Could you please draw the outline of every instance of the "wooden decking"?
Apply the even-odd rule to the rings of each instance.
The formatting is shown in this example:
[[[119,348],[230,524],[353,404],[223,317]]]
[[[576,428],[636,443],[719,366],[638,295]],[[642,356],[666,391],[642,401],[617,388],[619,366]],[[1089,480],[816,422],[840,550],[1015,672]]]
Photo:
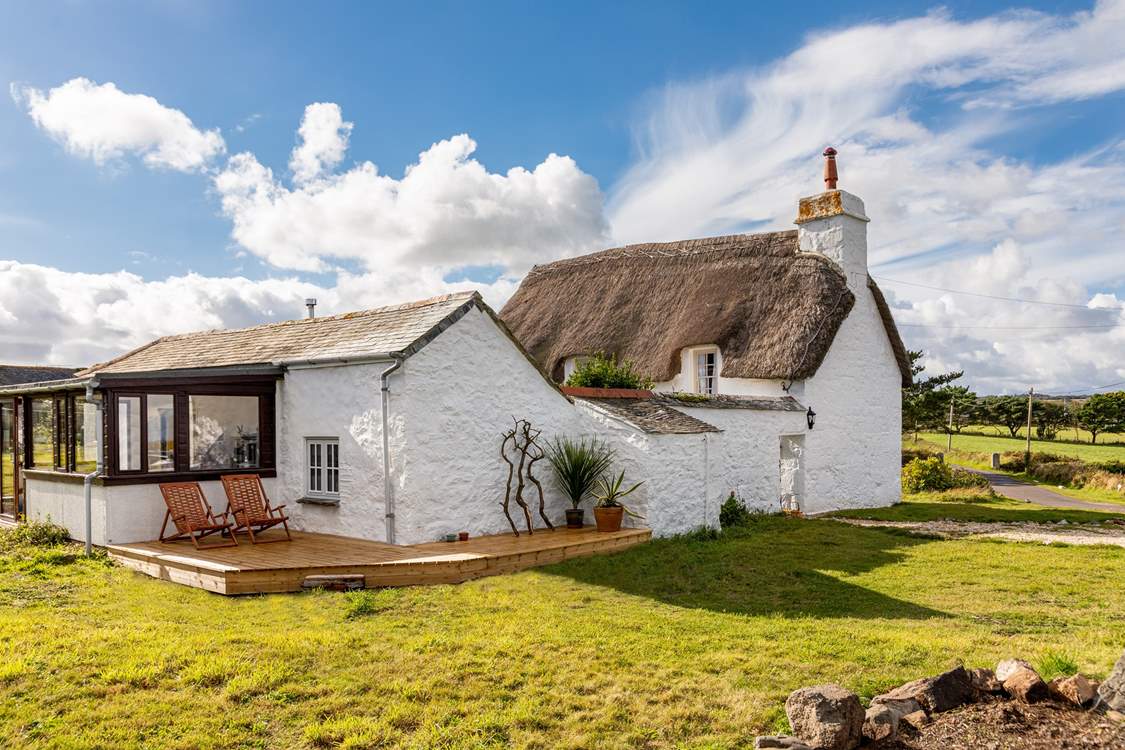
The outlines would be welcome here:
[[[241,538],[239,547],[197,550],[187,541],[164,543],[156,541],[111,545],[107,549],[111,557],[125,566],[157,578],[227,595],[299,591],[307,576],[363,574],[366,587],[382,587],[458,583],[485,576],[509,573],[587,555],[610,553],[647,541],[652,535],[649,529],[625,529],[611,533],[600,533],[589,527],[579,530],[560,529],[516,537],[510,534],[478,537],[465,542],[435,542],[406,547],[353,538],[293,531],[293,541],[253,545]],[[279,532],[269,531],[267,538]]]

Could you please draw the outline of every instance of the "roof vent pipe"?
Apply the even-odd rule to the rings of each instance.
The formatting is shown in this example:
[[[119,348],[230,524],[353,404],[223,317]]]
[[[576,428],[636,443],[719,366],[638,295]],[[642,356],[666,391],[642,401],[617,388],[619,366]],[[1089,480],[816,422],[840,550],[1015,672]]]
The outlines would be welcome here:
[[[307,318],[311,319],[315,318],[315,310],[317,303],[317,299],[313,298],[306,298],[305,303],[307,310]]]
[[[825,190],[837,190],[838,174],[836,160],[837,151],[833,147],[829,147],[824,150],[823,155],[825,159],[824,176]]]

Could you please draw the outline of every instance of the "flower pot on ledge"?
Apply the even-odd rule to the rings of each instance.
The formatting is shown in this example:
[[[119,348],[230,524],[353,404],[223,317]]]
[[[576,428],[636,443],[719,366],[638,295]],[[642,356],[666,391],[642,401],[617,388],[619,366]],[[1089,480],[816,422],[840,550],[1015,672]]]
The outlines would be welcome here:
[[[572,529],[580,529],[584,527],[584,509],[580,508],[569,508],[565,510],[567,528]]]
[[[624,512],[624,508],[620,506],[614,507],[596,507],[593,509],[597,530],[600,532],[615,532],[621,529]]]

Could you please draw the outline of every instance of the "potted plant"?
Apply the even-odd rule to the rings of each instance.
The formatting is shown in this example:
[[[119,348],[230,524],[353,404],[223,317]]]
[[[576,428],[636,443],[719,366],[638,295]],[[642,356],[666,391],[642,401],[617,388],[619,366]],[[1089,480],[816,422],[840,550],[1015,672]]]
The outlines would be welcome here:
[[[612,479],[603,475],[599,480],[597,489],[593,494],[595,499],[594,514],[598,532],[614,532],[620,530],[624,514],[628,514],[637,518],[643,517],[630,510],[620,502],[622,498],[632,493],[642,485],[643,481],[639,482],[628,489],[622,489],[624,477],[624,470]]]
[[[552,468],[556,483],[570,501],[571,507],[566,510],[567,528],[582,528],[584,524],[584,511],[579,505],[594,489],[599,477],[603,475],[612,463],[614,456],[612,449],[602,441],[595,439],[573,439],[565,437],[553,440],[547,447],[546,453]]]

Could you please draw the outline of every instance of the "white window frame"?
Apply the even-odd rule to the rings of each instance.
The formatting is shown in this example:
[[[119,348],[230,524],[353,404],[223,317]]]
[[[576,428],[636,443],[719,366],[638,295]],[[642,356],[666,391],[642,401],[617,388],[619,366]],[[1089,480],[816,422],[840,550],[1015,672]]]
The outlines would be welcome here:
[[[721,362],[719,348],[714,346],[691,348],[689,363],[691,370],[691,380],[693,392],[698,394],[715,395],[719,393],[719,373]],[[713,354],[714,358],[713,370],[709,376],[700,376],[699,357]],[[710,390],[706,390],[706,381],[710,381]]]
[[[339,439],[332,437],[306,437],[305,442],[305,470],[304,475],[305,495],[312,498],[338,500],[340,496],[340,480]]]

